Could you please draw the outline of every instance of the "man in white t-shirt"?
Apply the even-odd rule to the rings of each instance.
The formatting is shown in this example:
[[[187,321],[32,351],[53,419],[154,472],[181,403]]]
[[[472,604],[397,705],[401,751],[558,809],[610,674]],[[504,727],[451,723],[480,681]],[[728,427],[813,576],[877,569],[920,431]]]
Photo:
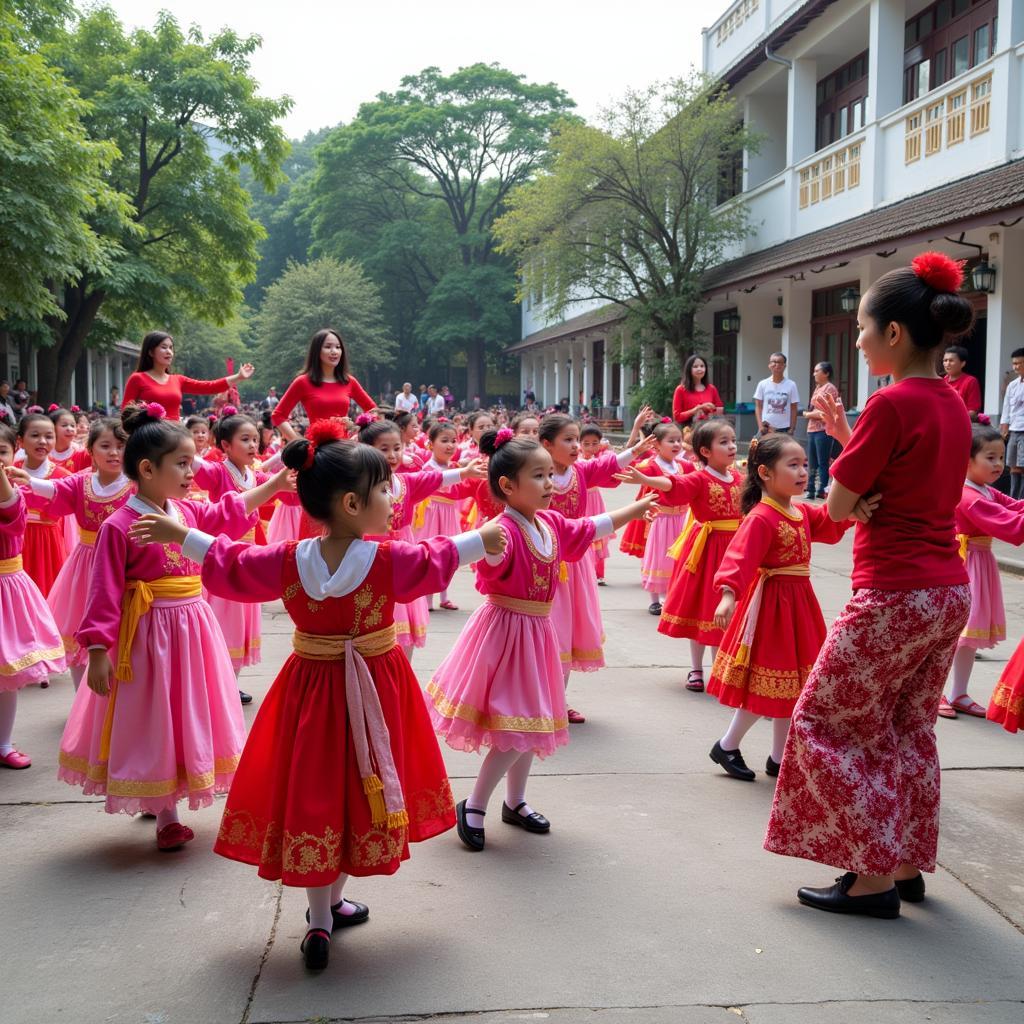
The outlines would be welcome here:
[[[444,415],[446,406],[444,396],[440,394],[434,384],[428,387],[427,415],[435,417]]]
[[[412,394],[412,387],[411,383],[407,382],[403,384],[402,391],[396,394],[394,405],[396,412],[417,412],[419,409],[419,402],[418,397]]]
[[[777,352],[771,355],[769,361],[770,377],[759,382],[754,395],[757,421],[760,431],[765,434],[772,432],[792,433],[796,424],[800,400],[797,385],[785,376],[787,359],[783,353]]]

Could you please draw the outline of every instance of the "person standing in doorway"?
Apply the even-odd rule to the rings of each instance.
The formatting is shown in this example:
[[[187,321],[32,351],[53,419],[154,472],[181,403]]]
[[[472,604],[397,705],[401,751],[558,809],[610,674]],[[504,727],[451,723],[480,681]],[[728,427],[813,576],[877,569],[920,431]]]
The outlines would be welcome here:
[[[982,410],[982,398],[980,384],[976,377],[964,372],[968,358],[968,350],[962,345],[952,345],[945,349],[942,362],[945,373],[945,379],[961,397],[970,414],[971,420],[976,422]]]
[[[799,392],[795,382],[786,377],[787,357],[781,352],[771,353],[768,364],[771,375],[758,383],[754,397],[757,421],[762,434],[767,434],[772,432],[793,433],[796,424],[798,409],[800,403]]]
[[[1006,389],[1000,421],[1000,430],[1006,442],[1006,464],[1010,470],[1010,498],[1019,499],[1024,495],[1024,348],[1018,348],[1011,353],[1011,363],[1016,376],[1011,380]]]

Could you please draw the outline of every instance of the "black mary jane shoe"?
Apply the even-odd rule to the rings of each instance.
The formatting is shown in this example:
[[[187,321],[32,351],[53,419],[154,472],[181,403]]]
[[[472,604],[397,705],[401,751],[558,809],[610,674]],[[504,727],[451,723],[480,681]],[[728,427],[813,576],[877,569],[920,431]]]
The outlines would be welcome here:
[[[781,764],[773,760],[770,754],[766,761],[765,770],[766,775],[770,777],[777,778],[779,774]]]
[[[894,919],[900,916],[901,896],[896,886],[885,892],[852,897],[848,895],[848,891],[856,881],[857,877],[856,873],[848,872],[835,880],[836,884],[823,888],[814,888],[804,887],[798,890],[798,898],[800,902],[813,908],[833,913],[867,916],[884,919]]]
[[[343,898],[340,902],[332,906],[332,931],[364,923],[369,917],[369,908],[364,904],[351,900],[347,900]],[[352,914],[340,914],[340,909],[345,902],[356,909]],[[309,922],[310,916],[308,908],[306,914],[306,921]]]
[[[715,743],[709,754],[710,759],[720,765],[729,776],[744,781],[755,781],[756,773],[747,766],[739,749],[729,751],[723,750],[720,741]]]
[[[527,804],[525,800],[514,808],[510,808],[503,801],[501,814],[503,823],[512,824],[532,833],[547,833],[550,829],[550,822],[546,817],[536,812],[532,812],[528,815],[519,814],[519,810]]]
[[[685,685],[685,689],[690,692],[701,693],[705,691],[705,686],[702,670],[691,670],[688,674]]]
[[[253,699],[252,695],[243,691],[239,689],[239,697],[241,705],[248,705],[252,703]]]
[[[919,873],[916,877],[905,880],[896,880],[895,884],[901,901],[911,903],[919,903],[924,901],[925,897],[925,882],[923,874]]]
[[[660,616],[662,611],[662,606],[660,602],[654,600],[649,606],[648,610],[649,614],[656,616]]]
[[[457,833],[461,841],[471,850],[475,852],[483,851],[485,844],[485,829],[468,826],[466,819],[467,811],[467,800],[463,800],[456,805]],[[469,812],[484,817],[486,812],[474,809],[468,809]]]
[[[303,955],[307,970],[322,970],[327,966],[329,959],[331,940],[329,933],[321,929],[310,929],[299,947]]]

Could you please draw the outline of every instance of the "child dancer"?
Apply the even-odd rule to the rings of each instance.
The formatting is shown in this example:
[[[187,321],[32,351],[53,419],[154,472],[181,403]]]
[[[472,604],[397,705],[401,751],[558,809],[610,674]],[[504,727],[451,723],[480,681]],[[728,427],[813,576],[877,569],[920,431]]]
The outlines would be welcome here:
[[[460,484],[453,487],[443,488],[416,506],[413,527],[414,535],[418,541],[440,536],[456,536],[459,532],[457,502],[469,492],[468,486]],[[429,428],[430,457],[422,469],[443,473],[449,469],[457,446],[455,426],[447,420],[439,419]],[[459,607],[450,601],[446,587],[440,594],[440,609],[457,611]],[[428,606],[433,611],[433,594],[428,599]]]
[[[482,435],[481,450],[490,457],[487,477],[496,497],[507,506],[496,522],[507,539],[504,552],[477,564],[478,588],[488,600],[472,614],[454,648],[426,686],[434,727],[452,749],[468,751],[489,747],[471,796],[457,805],[458,835],[471,850],[482,851],[485,840],[483,821],[490,796],[502,777],[507,777],[502,821],[536,833],[549,831],[550,822],[526,803],[526,787],[534,755],[545,757],[569,741],[560,645],[551,617],[561,564],[576,562],[590,554],[595,536],[609,534],[614,527],[645,513],[653,499],[637,502],[610,515],[571,519],[549,510],[554,493],[554,468],[549,452],[532,440],[514,439],[512,429]]]
[[[91,425],[86,447],[93,461],[94,472],[49,479],[35,479],[24,470],[13,470],[11,476],[30,488],[41,513],[53,518],[65,516],[75,525],[80,542],[60,569],[47,600],[61,636],[75,689],[79,687],[88,659],[87,652],[78,645],[75,637],[85,612],[93,565],[97,534],[104,521],[127,502],[134,485],[123,473],[123,451],[127,437],[118,419],[99,419]]]
[[[398,472],[418,471],[427,459],[417,440],[420,435],[420,426],[415,415],[409,412],[400,412],[394,418],[394,422],[399,430],[403,448],[403,456]]]
[[[26,494],[28,517],[22,556],[25,570],[37,585],[43,596],[47,596],[67,556],[62,519],[45,513],[44,508],[45,502],[31,494]],[[18,439],[24,452],[22,466],[32,479],[55,480],[68,476],[67,472],[49,459],[55,443],[55,431],[51,419],[42,413],[26,414],[18,424]]]
[[[588,462],[602,453],[603,432],[595,424],[587,424],[580,429],[580,443],[583,460]],[[605,573],[605,565],[611,549],[611,543],[617,536],[613,533],[609,536],[594,541],[595,574],[598,587],[606,586]],[[585,514],[590,517],[602,514],[607,510],[599,488],[588,489]]]
[[[451,790],[419,685],[395,638],[392,610],[397,593],[411,599],[445,588],[460,564],[501,551],[505,539],[496,523],[455,538],[441,537],[419,544],[367,542],[364,536],[387,534],[390,509],[389,465],[381,453],[367,446],[338,442],[338,424],[320,420],[284,450],[285,464],[298,471],[298,494],[307,514],[327,525],[324,537],[258,548],[201,535],[161,516],[146,517],[151,539],[183,543],[186,553],[201,560],[204,584],[221,595],[245,594],[255,602],[282,598],[295,624],[294,650],[275,680],[256,717],[228,797],[214,852],[257,867],[261,877],[305,888],[310,908],[302,948],[307,968],[320,970],[328,963],[331,931],[367,920],[369,909],[342,896],[348,876],[392,875],[409,855],[409,843],[428,840],[454,825]]]
[[[540,421],[538,417],[528,413],[523,413],[516,416],[511,422],[510,426],[516,438],[524,438],[537,441],[539,440],[539,433]]]
[[[852,432],[834,401],[823,395],[819,407],[826,415],[826,428],[845,448],[832,467],[827,507],[834,521],[847,519],[862,494],[881,493],[881,503],[869,521],[857,525],[853,553],[852,598],[833,624],[795,708],[764,846],[771,851],[836,866],[846,872],[834,886],[800,889],[798,899],[806,905],[831,912],[897,918],[902,899],[917,902],[924,898],[923,872],[935,869],[939,818],[939,771],[934,726],[946,676],[971,604],[966,572],[955,542],[955,517],[971,446],[971,421],[959,395],[936,375],[937,352],[972,326],[972,306],[960,293],[963,266],[932,252],[883,275],[860,299],[858,344],[872,376],[892,375],[893,383],[871,395]]]
[[[988,719],[1002,725],[1007,732],[1016,733],[1024,722],[1024,639],[1022,639],[1004,669],[991,698],[987,712]]]
[[[129,534],[138,516],[158,510],[184,525],[239,536],[252,527],[256,507],[286,483],[286,473],[242,495],[231,492],[219,503],[186,501],[193,477],[194,443],[185,427],[165,419],[161,405],[127,407],[122,417],[128,439],[124,453],[124,469],[139,491],[101,525],[97,541],[88,600],[76,640],[88,653],[88,685],[77,690],[60,746],[58,777],[88,794],[105,795],[106,813],[155,813],[157,849],[179,849],[195,835],[178,821],[177,802],[187,797],[191,810],[212,803],[214,794],[228,789],[244,740],[244,725],[234,676],[217,619],[201,594],[199,567],[175,544],[141,547]]]
[[[386,535],[367,538],[371,540],[397,540],[413,543],[412,520],[413,512],[418,504],[443,488],[456,486],[463,481],[487,478],[482,461],[477,459],[460,468],[447,470],[443,473],[431,470],[401,473],[397,472],[402,460],[402,443],[399,429],[393,421],[371,419],[362,425],[359,437],[360,442],[376,449],[384,455],[391,471],[390,490],[392,501],[390,528]],[[397,639],[411,662],[413,649],[425,646],[429,614],[427,599],[422,596],[408,602],[395,602],[394,614]]]
[[[465,530],[491,518],[499,512],[500,508],[486,498],[487,510],[494,513],[481,517],[481,511],[477,503],[478,494],[488,495],[486,479],[477,480],[467,489],[468,493],[460,504],[460,527]],[[470,414],[467,420],[469,435],[467,442],[462,445],[457,455],[457,461],[461,464],[480,457],[479,442],[484,433],[495,429],[492,417],[489,413],[479,410]]]
[[[595,671],[604,666],[603,650],[604,634],[592,551],[560,570],[561,586],[557,588],[553,600],[552,618],[559,641],[564,681],[567,688],[570,671]],[[569,519],[579,519],[585,515],[588,490],[592,487],[616,487],[618,472],[654,442],[650,437],[633,448],[629,447],[617,455],[609,452],[588,462],[579,462],[579,424],[569,416],[556,413],[545,417],[541,422],[540,442],[551,457],[555,467],[554,490],[551,507]],[[582,724],[586,718],[574,708],[567,708],[569,723]]]
[[[58,629],[51,612],[35,584],[23,570],[21,554],[27,526],[27,508],[22,491],[12,486],[5,470],[13,465],[16,437],[10,427],[0,423],[0,767],[21,770],[31,766],[31,759],[13,745],[12,738],[17,706],[18,690],[28,685],[47,682],[48,677],[65,671],[65,656]]]
[[[647,539],[651,524],[648,518],[643,519],[631,521],[627,526],[619,543],[619,549],[621,553],[643,560]],[[656,423],[654,413],[649,406],[644,406],[638,415],[627,443],[627,447],[633,443],[641,436],[648,436],[652,434]],[[642,483],[637,495],[637,500],[653,492],[651,488]]]
[[[733,427],[723,418],[711,418],[703,421],[693,431],[693,449],[699,461],[700,470],[669,481],[665,478],[652,478],[650,486],[667,493],[663,501],[674,507],[689,505],[692,515],[690,526],[674,545],[672,553],[676,559],[658,628],[661,634],[690,640],[691,666],[685,685],[690,692],[704,691],[703,662],[705,648],[710,647],[713,662],[724,633],[714,619],[718,600],[712,583],[729,543],[739,526],[742,479],[734,468],[736,441]]]
[[[973,717],[986,718],[986,709],[968,695],[967,690],[977,650],[992,648],[1006,638],[1006,620],[999,569],[991,549],[992,537],[1016,545],[1024,543],[1024,501],[1010,499],[990,486],[1001,477],[1004,465],[1005,445],[1000,433],[990,426],[975,424],[972,431],[971,458],[956,515],[956,527],[961,553],[965,560],[971,591],[971,610],[967,624],[958,642],[952,665],[950,697],[941,697],[938,713],[940,717],[956,719],[958,712]]]
[[[802,446],[788,435],[774,434],[751,442],[741,506],[743,521],[731,540],[712,584],[720,598],[714,616],[715,624],[726,631],[706,690],[724,706],[736,709],[726,733],[714,744],[709,757],[734,778],[752,782],[756,776],[743,759],[739,746],[747,732],[762,716],[773,720],[772,746],[765,770],[768,776],[777,777],[793,708],[826,635],[825,622],[809,579],[811,542],[838,543],[853,520],[834,524],[825,507],[793,503],[793,498],[803,494],[808,480],[807,458]]]
[[[644,546],[641,570],[642,588],[652,594],[653,600],[648,609],[650,614],[660,616],[675,563],[669,555],[669,549],[683,530],[687,515],[687,506],[667,503],[659,492]],[[656,444],[655,455],[638,467],[644,475],[659,476],[672,481],[696,470],[693,463],[682,458],[683,442],[680,427],[672,421],[662,421],[652,430]]]

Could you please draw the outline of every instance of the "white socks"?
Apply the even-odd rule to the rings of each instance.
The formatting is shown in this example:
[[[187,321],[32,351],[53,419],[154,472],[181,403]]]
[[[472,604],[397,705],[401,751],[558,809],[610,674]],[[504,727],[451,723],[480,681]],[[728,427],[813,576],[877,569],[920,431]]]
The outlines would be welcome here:
[[[960,697],[966,695],[975,659],[975,649],[968,646],[959,646],[956,650],[952,664],[951,677],[951,689],[949,698],[950,702],[954,702]]]
[[[349,916],[355,913],[355,907],[343,899],[343,890],[349,878],[347,874],[341,873],[332,885],[310,888],[306,888],[307,898],[309,906],[309,929],[319,929],[331,934],[333,929],[333,907],[337,913]]]
[[[161,811],[156,815],[156,827],[158,831],[170,824],[180,822],[176,806],[169,809]]]
[[[567,691],[571,669],[568,665],[563,665],[562,669],[563,675],[563,682],[565,690]]]
[[[791,719],[787,718],[781,718],[772,720],[773,727],[772,748],[771,757],[777,764],[781,764],[787,738]]]
[[[703,672],[704,653],[706,649],[706,645],[690,639],[691,665],[691,670]],[[711,647],[710,652],[712,668],[718,651],[718,647]]]
[[[14,723],[16,714],[18,690],[0,691],[0,755],[9,754],[13,748],[12,740]]]
[[[472,809],[486,811],[491,795],[502,778],[508,774],[506,803],[512,808],[524,800],[526,784],[533,758],[532,752],[525,754],[515,750],[503,751],[492,748],[485,757],[472,792],[466,803],[467,807],[466,824],[473,828],[484,828],[483,815],[472,813]],[[531,813],[527,807],[522,809],[527,814]]]
[[[515,762],[509,769],[506,776],[506,795],[505,802],[509,808],[514,810],[519,804],[525,801],[527,784],[534,757],[533,752],[521,753]],[[519,811],[524,817],[532,813],[532,809],[528,804]]]
[[[738,750],[745,736],[750,729],[762,716],[744,709],[736,709],[728,729],[719,742],[724,751]],[[772,742],[771,757],[774,762],[781,763],[790,724],[790,718],[772,719]]]

